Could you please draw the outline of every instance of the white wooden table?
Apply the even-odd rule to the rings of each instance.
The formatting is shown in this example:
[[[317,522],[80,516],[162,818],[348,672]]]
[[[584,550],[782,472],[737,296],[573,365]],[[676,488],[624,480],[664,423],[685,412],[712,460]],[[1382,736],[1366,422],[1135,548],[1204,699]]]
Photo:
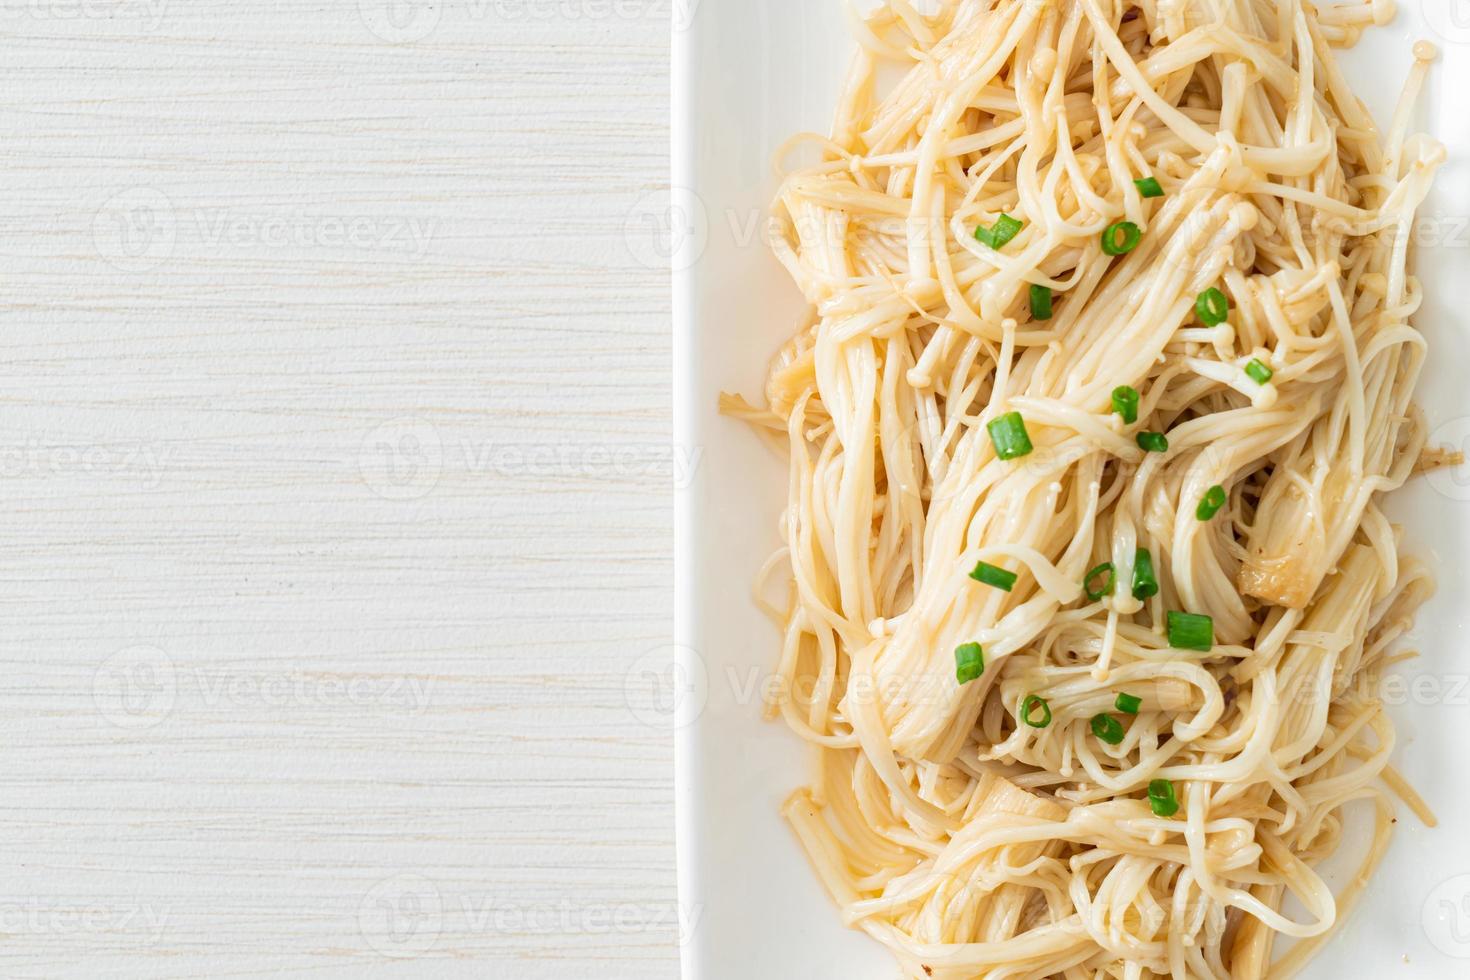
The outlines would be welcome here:
[[[631,667],[657,661],[670,636],[671,486],[684,461],[670,450],[668,281],[653,240],[667,168],[668,0],[0,0],[3,357],[0,362],[0,977],[232,976],[674,978],[681,916],[673,881],[672,742]]]

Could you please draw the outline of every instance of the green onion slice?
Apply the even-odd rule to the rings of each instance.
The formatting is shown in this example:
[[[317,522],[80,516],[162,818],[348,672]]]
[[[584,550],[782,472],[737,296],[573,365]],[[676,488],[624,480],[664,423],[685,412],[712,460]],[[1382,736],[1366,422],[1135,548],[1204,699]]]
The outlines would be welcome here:
[[[1245,372],[1256,384],[1264,385],[1270,381],[1274,375],[1274,371],[1258,359],[1253,359],[1246,365]]]
[[[1011,592],[1018,578],[1016,574],[981,561],[970,574],[969,577],[983,584],[994,587],[1006,592]]]
[[[1022,416],[1017,412],[1011,412],[997,418],[988,424],[987,429],[997,455],[1001,460],[1009,460],[1029,455],[1033,450],[1033,445],[1030,439]]]
[[[1227,494],[1222,486],[1214,485],[1203,495],[1196,512],[1197,519],[1202,522],[1211,520],[1227,502]]]
[[[1119,386],[1112,391],[1112,410],[1121,416],[1125,424],[1133,424],[1137,422],[1140,399],[1139,391],[1129,386]]]
[[[983,674],[985,667],[983,649],[979,643],[967,643],[956,648],[955,652],[957,681],[962,685],[967,684],[977,679]]]
[[[1168,611],[1167,616],[1167,630],[1170,646],[1180,649],[1207,652],[1212,651],[1214,638],[1212,617],[1173,611]]]
[[[1112,593],[1114,588],[1116,575],[1114,565],[1110,563],[1105,563],[1089,571],[1084,580],[1084,589],[1089,599],[1093,601],[1097,601]],[[1094,590],[1092,586],[1093,581],[1104,574],[1107,576],[1101,589]]]
[[[1002,213],[991,228],[978,227],[975,233],[976,239],[993,249],[998,250],[1015,238],[1020,232],[1024,226],[1023,222],[1007,214]]]
[[[1164,434],[1156,432],[1141,432],[1136,435],[1136,442],[1139,447],[1147,452],[1155,452],[1162,453],[1168,451],[1169,445],[1167,438]]]
[[[1033,694],[1025,698],[1021,708],[1020,718],[1023,723],[1030,727],[1038,729],[1044,729],[1052,723],[1053,715],[1047,701],[1037,695]],[[1042,713],[1040,719],[1036,720],[1034,716],[1038,708]]]
[[[1198,317],[1206,326],[1213,327],[1225,322],[1228,318],[1230,307],[1228,299],[1222,291],[1215,287],[1211,287],[1200,294],[1197,299],[1195,309]]]
[[[1151,807],[1154,814],[1161,817],[1172,817],[1179,811],[1180,807],[1173,782],[1162,779],[1151,780],[1148,789],[1148,795]]]
[[[1125,733],[1122,725],[1118,720],[1107,714],[1099,714],[1091,719],[1091,730],[1098,739],[1110,745],[1118,745],[1123,741]]]
[[[1145,600],[1158,594],[1159,587],[1150,551],[1143,548],[1138,548],[1135,553],[1135,562],[1131,588],[1132,594],[1136,599]]]
[[[1102,234],[1101,245],[1104,252],[1111,256],[1119,256],[1130,252],[1136,248],[1141,241],[1142,231],[1135,223],[1124,221],[1109,226]]]
[[[1130,715],[1138,715],[1141,709],[1142,703],[1141,698],[1121,692],[1117,697],[1115,703],[1115,707],[1119,712]]]
[[[1142,197],[1146,199],[1163,197],[1165,193],[1158,180],[1151,176],[1149,177],[1133,180],[1135,185]]]
[[[1030,308],[1033,319],[1041,321],[1052,319],[1053,314],[1053,295],[1049,287],[1032,284],[1030,288]]]

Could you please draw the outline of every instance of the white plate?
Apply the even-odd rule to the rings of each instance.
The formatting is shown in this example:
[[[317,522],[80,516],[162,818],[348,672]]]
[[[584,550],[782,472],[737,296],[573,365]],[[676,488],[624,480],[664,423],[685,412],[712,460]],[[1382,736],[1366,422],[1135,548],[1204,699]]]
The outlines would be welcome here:
[[[676,29],[674,52],[674,201],[668,216],[676,233],[675,346],[677,437],[685,450],[703,453],[696,477],[677,497],[676,630],[681,645],[677,791],[681,903],[699,917],[683,950],[684,980],[865,980],[898,975],[885,949],[840,925],[836,911],[777,811],[784,798],[808,779],[811,756],[781,724],[761,721],[759,685],[777,656],[777,633],[750,601],[751,579],[778,543],[776,520],[785,498],[785,467],[742,425],[718,416],[715,399],[722,389],[759,396],[767,362],[803,312],[800,297],[764,245],[761,222],[774,187],[769,162],[776,147],[797,130],[826,130],[851,47],[839,0],[702,0]],[[1443,819],[1439,830],[1425,830],[1405,814],[1385,865],[1344,931],[1304,975],[1308,978],[1366,977],[1439,978],[1470,976],[1470,787],[1463,775],[1470,750],[1470,650],[1466,649],[1467,574],[1470,570],[1470,469],[1418,481],[1398,495],[1389,512],[1407,525],[1406,550],[1434,566],[1441,585],[1410,640],[1425,656],[1398,669],[1404,682],[1391,699],[1400,738],[1397,762]],[[1425,37],[1441,44],[1442,56],[1422,102],[1417,124],[1449,145],[1452,157],[1424,211],[1418,267],[1428,298],[1417,321],[1433,348],[1420,399],[1441,442],[1470,444],[1470,353],[1465,309],[1470,285],[1470,0],[1406,0],[1395,22],[1343,56],[1350,79],[1380,120],[1387,120],[1411,61],[1411,42]]]

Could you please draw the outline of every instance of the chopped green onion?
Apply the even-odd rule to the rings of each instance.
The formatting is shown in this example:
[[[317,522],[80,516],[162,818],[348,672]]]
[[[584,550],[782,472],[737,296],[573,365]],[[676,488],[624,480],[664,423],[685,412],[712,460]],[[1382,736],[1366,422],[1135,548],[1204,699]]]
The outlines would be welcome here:
[[[1112,393],[1112,410],[1121,416],[1125,424],[1133,424],[1137,422],[1140,396],[1137,390],[1129,386],[1121,386],[1114,389]]]
[[[1141,709],[1142,702],[1141,698],[1121,692],[1116,698],[1115,707],[1122,713],[1132,715],[1138,715]]]
[[[1163,197],[1165,193],[1157,179],[1152,176],[1134,180],[1134,184],[1144,199]]]
[[[1162,453],[1168,451],[1169,445],[1167,438],[1164,434],[1156,432],[1141,432],[1136,435],[1136,443],[1142,449],[1148,452],[1157,452]]]
[[[1022,722],[1030,727],[1040,729],[1046,728],[1052,723],[1053,715],[1048,703],[1045,699],[1033,694],[1028,696],[1022,704],[1020,717]],[[1033,720],[1033,716],[1038,707],[1042,714],[1040,721]]]
[[[1099,714],[1091,719],[1091,730],[1098,739],[1110,745],[1118,745],[1123,741],[1125,733],[1122,725],[1118,720],[1107,714]]]
[[[967,643],[956,648],[955,652],[957,680],[961,686],[977,679],[983,674],[985,667],[982,645],[975,643]]]
[[[1112,224],[1103,232],[1101,242],[1103,251],[1110,256],[1117,256],[1125,254],[1135,249],[1141,241],[1142,231],[1135,223],[1125,221]]]
[[[1033,319],[1042,321],[1051,319],[1053,315],[1053,295],[1049,287],[1032,284],[1030,288],[1030,308]]]
[[[1153,813],[1160,817],[1172,817],[1179,811],[1180,805],[1177,799],[1175,788],[1172,782],[1162,779],[1157,779],[1150,782],[1148,790],[1148,796]]]
[[[1227,496],[1224,487],[1217,485],[1212,487],[1203,495],[1196,512],[1197,519],[1202,522],[1211,520],[1227,502]]]
[[[1258,359],[1252,359],[1245,368],[1245,373],[1258,384],[1263,385],[1269,382],[1274,375],[1274,371]]]
[[[1200,294],[1197,299],[1195,309],[1198,317],[1206,326],[1213,327],[1225,322],[1228,318],[1230,307],[1228,299],[1222,291],[1215,287],[1211,287]]]
[[[1132,594],[1136,599],[1145,600],[1158,594],[1159,587],[1150,551],[1143,548],[1138,548],[1135,553],[1135,562],[1131,588]]]
[[[1212,650],[1214,639],[1212,618],[1208,616],[1170,611],[1167,614],[1167,630],[1170,647],[1181,649],[1208,652]]]
[[[1015,238],[1024,226],[1023,222],[1006,214],[1002,213],[992,227],[988,229],[983,227],[977,228],[975,235],[976,239],[993,249],[998,250]]]
[[[1030,439],[1022,417],[1018,412],[1012,412],[997,418],[988,424],[987,429],[998,457],[1003,460],[1009,460],[1029,455],[1033,450],[1033,445]]]
[[[1089,599],[1093,601],[1101,600],[1105,596],[1111,594],[1114,588],[1115,580],[1115,568],[1112,563],[1105,563],[1089,571],[1084,580],[1084,589]],[[1101,589],[1095,591],[1092,587],[1092,582],[1104,573],[1107,577]]]
[[[970,574],[969,577],[983,584],[994,587],[1006,592],[1011,592],[1018,578],[1016,574],[981,561]]]

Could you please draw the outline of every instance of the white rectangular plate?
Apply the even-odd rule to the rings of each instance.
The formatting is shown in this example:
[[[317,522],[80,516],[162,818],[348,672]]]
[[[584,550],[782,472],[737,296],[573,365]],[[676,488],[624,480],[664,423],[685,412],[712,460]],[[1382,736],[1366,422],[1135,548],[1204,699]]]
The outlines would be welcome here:
[[[785,500],[786,467],[741,424],[717,415],[721,389],[759,396],[767,362],[803,313],[801,298],[764,246],[763,217],[774,188],[771,155],[793,132],[826,131],[852,47],[839,0],[702,0],[676,27],[674,51],[674,197],[668,215],[675,237],[675,384],[678,439],[685,450],[702,452],[702,466],[677,499],[677,635],[681,650],[677,712],[679,870],[682,903],[700,914],[683,951],[684,980],[867,980],[898,975],[885,949],[840,925],[836,911],[777,811],[784,798],[808,779],[812,756],[781,724],[761,721],[760,682],[775,661],[778,634],[749,599],[752,579],[779,542],[776,521]],[[1387,861],[1344,931],[1304,975],[1311,980],[1346,977],[1439,978],[1470,976],[1470,789],[1464,760],[1470,752],[1470,650],[1466,649],[1467,576],[1470,572],[1470,469],[1413,482],[1388,509],[1407,526],[1405,550],[1432,565],[1441,585],[1410,639],[1424,656],[1400,666],[1389,699],[1400,737],[1396,762],[1441,816],[1438,830],[1424,829],[1405,813]],[[1470,278],[1470,0],[1404,0],[1396,20],[1341,56],[1355,88],[1381,122],[1388,120],[1419,38],[1439,43],[1442,54],[1415,121],[1450,147],[1452,161],[1422,213],[1418,270],[1428,298],[1417,322],[1433,348],[1420,399],[1439,442],[1470,447],[1470,344],[1465,311]]]

